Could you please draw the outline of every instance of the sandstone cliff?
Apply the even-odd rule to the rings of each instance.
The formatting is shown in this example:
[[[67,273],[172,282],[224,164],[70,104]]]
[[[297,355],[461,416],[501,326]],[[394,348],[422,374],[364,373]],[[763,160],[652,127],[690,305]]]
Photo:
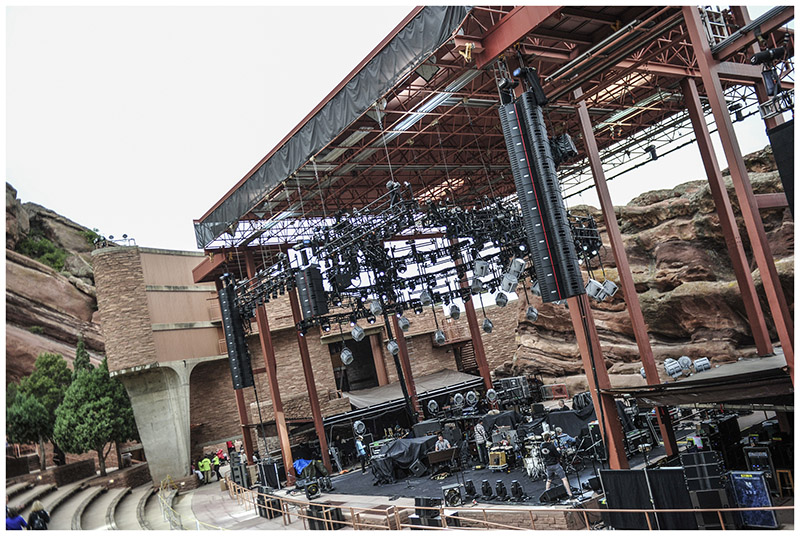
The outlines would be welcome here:
[[[698,179],[668,190],[657,190],[640,195],[625,206],[615,208],[657,364],[664,380],[662,360],[687,355],[693,358],[708,357],[714,365],[755,354],[755,347],[707,181]],[[537,370],[550,380],[565,381],[573,393],[585,387],[586,382],[566,306],[543,304],[539,298],[532,297],[532,302],[541,312],[534,325],[525,319],[526,300],[519,300],[518,349],[513,359],[495,372],[501,375]],[[638,372],[641,365],[623,296],[620,290],[613,298],[600,303],[590,299],[612,385],[645,385]],[[761,214],[788,305],[793,309],[794,271],[793,244],[794,223],[789,208],[762,210]],[[759,193],[783,192],[770,148],[746,156],[754,192]],[[753,275],[773,341],[777,342],[759,273],[754,263],[731,181],[726,169],[726,184]],[[606,277],[620,284],[599,209],[587,206],[571,207],[574,213],[591,215],[599,225],[605,246],[601,253]]]
[[[16,197],[17,191],[7,183],[6,194],[6,382],[15,381],[32,372],[35,360],[39,353],[52,352],[61,354],[69,361],[73,360],[78,337],[83,336],[89,353],[96,363],[100,362],[104,346],[99,324],[90,252],[92,231],[36,204],[20,202]],[[48,265],[16,252],[32,236],[47,239],[57,254],[62,269],[58,271]]]

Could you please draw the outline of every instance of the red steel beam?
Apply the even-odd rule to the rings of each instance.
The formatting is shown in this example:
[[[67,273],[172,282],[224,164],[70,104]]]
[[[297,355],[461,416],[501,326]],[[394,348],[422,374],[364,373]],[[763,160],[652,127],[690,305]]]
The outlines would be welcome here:
[[[306,337],[299,331],[295,330],[299,347],[302,366],[313,418],[315,430],[320,443],[320,447],[323,463],[330,474],[332,470],[328,449],[327,439],[325,434],[319,401],[311,362]],[[297,324],[302,321],[302,318],[296,290],[292,290],[288,292],[294,323]]]
[[[750,239],[752,250],[762,278],[764,289],[791,378],[793,383],[793,320],[790,313],[760,216],[747,171],[725,101],[720,81],[714,69],[717,62],[712,56],[703,25],[696,7],[684,6],[682,10],[702,75],[702,79],[717,126],[720,139],[725,154],[747,232]]]
[[[399,347],[399,352],[398,357],[409,397],[411,400],[413,411],[417,413],[419,422],[425,419],[417,396],[413,375],[409,358],[407,344],[404,333],[400,327],[397,315],[391,313],[392,327],[396,335],[395,339]]]
[[[384,359],[382,342],[379,333],[374,333],[369,336],[378,382],[379,386],[381,386],[389,384],[388,374]]]
[[[747,32],[717,52],[713,57],[718,61],[723,61],[753,44],[757,42],[756,30],[754,29]],[[789,6],[777,15],[764,22],[760,26],[760,30],[762,34],[768,34],[786,24],[794,19],[794,6]],[[684,12],[688,9],[684,7]]]
[[[601,393],[600,390],[610,389],[610,381],[605,363],[599,343],[599,339],[591,312],[587,295],[583,294],[567,299],[567,304],[587,378],[587,381],[597,416],[608,450],[609,465],[611,469],[628,469],[629,465],[625,451],[623,432],[615,401],[612,395]]]
[[[265,304],[256,308],[256,319],[258,327],[260,341],[267,377],[281,452],[282,457],[286,471],[287,485],[290,486],[294,484],[295,478],[289,435],[277,377],[277,370],[275,353]],[[256,269],[254,257],[252,250],[246,250],[245,257],[247,276],[251,279],[255,277]],[[264,440],[266,446],[266,436]]]
[[[765,194],[756,194],[755,197],[759,210],[764,210],[774,208],[786,208],[789,206],[785,193],[767,193]]]
[[[504,17],[483,36],[481,41],[484,48],[483,52],[475,56],[476,68],[482,68],[497,58],[507,49],[523,38],[528,32],[535,28],[545,20],[559,11],[561,7],[553,6],[520,6],[515,8]]]
[[[574,95],[578,102],[578,117],[585,149],[601,208],[611,248],[616,262],[621,288],[631,322],[634,335],[640,354],[640,358],[645,370],[647,383],[651,385],[660,383],[647,328],[640,305],[628,259],[607,184],[585,99],[581,99],[583,94],[580,88],[575,90]],[[659,411],[657,416],[667,456],[672,456],[678,453],[677,445],[668,412]]]
[[[718,163],[699,97],[696,84],[693,79],[686,78],[681,81],[681,86],[697,142],[724,237],[743,301],[759,356],[773,355],[773,348],[747,259],[730,201]]]

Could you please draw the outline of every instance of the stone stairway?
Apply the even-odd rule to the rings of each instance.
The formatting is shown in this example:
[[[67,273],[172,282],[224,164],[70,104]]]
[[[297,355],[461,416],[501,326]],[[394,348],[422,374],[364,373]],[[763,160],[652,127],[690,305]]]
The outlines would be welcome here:
[[[144,526],[140,525],[137,515],[137,511],[140,501],[144,498],[145,494],[150,492],[153,484],[149,483],[132,489],[130,493],[125,495],[121,498],[114,511],[114,526],[119,530],[145,530]]]
[[[157,493],[152,493],[147,499],[144,508],[144,518],[146,527],[151,530],[169,530],[170,528],[169,522],[163,517]]]
[[[43,484],[41,485],[36,485],[19,493],[13,498],[9,500],[9,504],[17,509],[22,516],[27,520],[31,505],[37,500],[45,501],[47,497],[57,489],[55,484]]]
[[[108,491],[97,496],[86,507],[82,514],[80,521],[80,526],[81,530],[111,530],[113,518],[109,518],[108,514],[117,504],[122,497],[130,492],[130,488],[110,488]]]
[[[73,516],[77,509],[91,494],[95,492],[96,488],[92,487],[86,487],[77,491],[62,502],[52,511],[50,511],[51,521],[48,527],[51,530],[71,530]]]

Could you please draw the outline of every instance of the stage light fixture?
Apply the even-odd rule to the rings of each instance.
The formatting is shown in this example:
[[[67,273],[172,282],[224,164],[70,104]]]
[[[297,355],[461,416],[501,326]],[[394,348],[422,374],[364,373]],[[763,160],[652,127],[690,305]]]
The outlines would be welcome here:
[[[506,292],[514,292],[518,283],[517,277],[510,273],[506,273],[503,277],[501,284],[501,289]]]
[[[498,395],[495,389],[491,388],[489,389],[488,389],[486,393],[486,397],[489,402],[494,402],[498,399]]]
[[[603,283],[603,289],[607,297],[612,297],[617,293],[618,287],[612,280],[606,279]]]
[[[641,367],[640,370],[640,375],[644,378],[646,379],[646,372],[644,367]]]
[[[600,302],[604,300],[606,296],[603,286],[600,282],[594,279],[590,278],[585,287],[587,294],[591,297]]]
[[[517,502],[521,502],[524,498],[524,491],[521,485],[518,480],[512,480],[511,485],[511,493],[513,500]]]
[[[483,328],[484,332],[489,333],[491,333],[493,329],[493,323],[489,318],[485,318],[483,322]]]
[[[465,399],[468,406],[473,406],[477,404],[479,399],[477,393],[471,390],[466,393]]]
[[[525,260],[521,258],[514,258],[511,263],[509,270],[509,273],[518,278],[521,274],[525,267]]]
[[[464,485],[465,489],[465,495],[467,499],[471,499],[477,496],[477,491],[475,486],[472,480],[466,480]]]
[[[539,282],[537,281],[532,284],[531,289],[530,289],[533,294],[537,296],[541,296],[541,292]]]
[[[450,307],[450,317],[456,320],[460,318],[461,311],[457,304],[453,303]]]
[[[457,406],[463,406],[465,401],[464,395],[460,393],[456,393],[453,397],[454,404]]]
[[[703,357],[695,360],[693,364],[696,372],[702,372],[700,371],[710,370],[711,366],[709,359],[707,357]]]
[[[382,314],[383,310],[381,304],[378,300],[373,300],[370,304],[370,312],[374,315],[378,316],[378,315]]]
[[[669,358],[664,361],[664,366],[666,373],[674,379],[676,379],[682,375],[682,370],[680,364],[674,359]]]
[[[322,324],[322,328],[324,332],[330,332],[331,327],[329,323],[328,324],[327,322]]]
[[[645,149],[646,151],[650,156],[653,161],[658,159],[658,155],[656,151],[656,147],[654,145],[650,145]]]
[[[483,291],[484,287],[484,286],[481,280],[476,277],[477,278],[474,278],[471,284],[470,289],[473,293],[477,294]]]
[[[366,426],[364,422],[360,420],[358,420],[354,422],[353,426],[354,432],[356,436],[363,435],[366,433]]]
[[[445,343],[446,342],[446,338],[444,332],[441,330],[436,330],[435,334],[434,335],[434,340],[436,344],[441,345]]]
[[[423,290],[420,294],[419,300],[423,306],[427,306],[431,304],[432,303],[432,299],[430,294],[427,290]]]
[[[679,358],[678,359],[678,363],[683,371],[689,371],[692,365],[692,361],[690,357],[684,355]]]
[[[429,412],[429,414],[433,415],[437,414],[438,410],[439,410],[439,406],[436,400],[430,400],[427,404],[427,408]]]
[[[350,325],[351,327],[356,325],[356,319],[355,315],[351,315],[350,318]]]
[[[404,316],[400,316],[398,320],[398,324],[399,326],[403,332],[408,332],[410,328],[410,321]]]
[[[420,305],[418,305],[414,307],[414,313],[417,315],[422,314],[423,310],[423,307]]]
[[[367,316],[367,322],[370,324],[375,324],[376,320],[376,317],[373,315],[371,314]]]
[[[390,353],[392,355],[396,355],[398,354],[400,349],[398,343],[394,340],[390,340],[387,344],[387,349]]]
[[[481,493],[484,499],[488,500],[493,498],[494,494],[490,483],[487,479],[483,479],[481,485]]]
[[[340,355],[340,358],[343,364],[346,366],[350,365],[353,362],[354,358],[352,351],[348,347],[344,347]]]
[[[538,310],[533,306],[529,306],[526,311],[526,319],[531,322],[535,322],[538,318],[539,314]]]
[[[474,277],[478,278],[481,277],[485,277],[489,272],[489,263],[483,260],[478,259],[474,261],[473,273]]]
[[[501,291],[496,294],[495,298],[495,302],[498,307],[504,307],[506,306],[508,302],[508,298],[505,293]]]
[[[359,326],[355,326],[351,331],[351,335],[354,340],[358,342],[362,341],[365,337],[365,333],[364,329]]]
[[[497,499],[502,501],[508,500],[508,492],[502,480],[497,480],[495,486],[495,494]]]

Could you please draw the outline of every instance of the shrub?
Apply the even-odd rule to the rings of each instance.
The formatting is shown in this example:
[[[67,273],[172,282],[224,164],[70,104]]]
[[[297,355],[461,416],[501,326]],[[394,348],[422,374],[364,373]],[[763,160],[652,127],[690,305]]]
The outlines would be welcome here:
[[[35,326],[30,326],[28,329],[29,332],[35,334],[40,335],[44,333],[44,329],[42,326],[34,325]]]

